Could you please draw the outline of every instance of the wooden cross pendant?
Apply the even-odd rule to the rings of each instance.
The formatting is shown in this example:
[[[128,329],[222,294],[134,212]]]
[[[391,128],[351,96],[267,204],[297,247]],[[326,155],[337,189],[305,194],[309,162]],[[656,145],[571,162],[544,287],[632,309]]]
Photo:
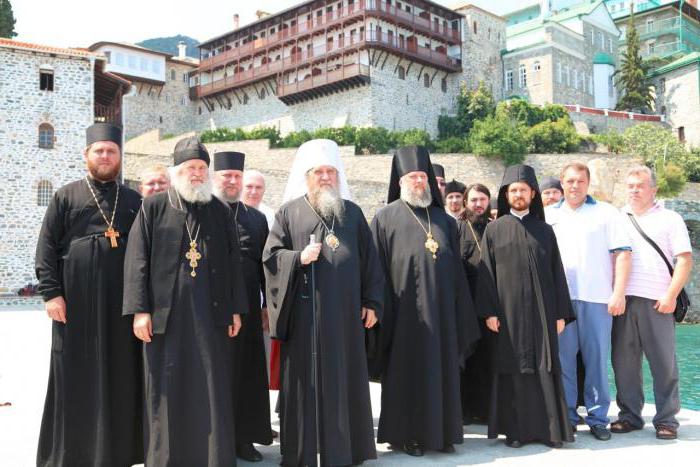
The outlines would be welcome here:
[[[195,269],[198,265],[198,260],[200,260],[202,256],[197,250],[196,246],[197,246],[195,241],[190,241],[190,250],[186,253],[185,257],[189,260],[189,264],[192,269],[191,274],[190,272],[191,277],[196,277],[196,273]]]
[[[111,225],[104,234],[104,236],[110,239],[110,244],[111,248],[117,248],[118,246],[117,240],[120,236],[119,232],[115,231]]]

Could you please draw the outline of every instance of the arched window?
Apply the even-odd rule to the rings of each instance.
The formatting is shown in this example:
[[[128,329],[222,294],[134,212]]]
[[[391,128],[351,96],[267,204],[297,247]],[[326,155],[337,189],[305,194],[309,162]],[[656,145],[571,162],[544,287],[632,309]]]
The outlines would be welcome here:
[[[426,87],[430,87],[430,75],[429,77],[428,73],[425,73],[423,77],[424,85]]]
[[[260,98],[261,100],[265,99],[267,92],[266,88],[262,88],[260,92]]]
[[[39,127],[38,142],[40,148],[49,149],[54,148],[54,129],[51,124],[46,123],[42,123]]]
[[[247,94],[243,94],[243,100],[242,98],[243,104],[243,105],[247,105],[249,102],[249,98]]]
[[[477,23],[475,20],[473,23],[473,33],[476,34],[477,34]]]
[[[398,66],[397,71],[398,78],[402,80],[405,80],[405,70],[403,66]]]
[[[441,89],[443,93],[446,93],[447,91],[447,80],[446,78],[442,78],[441,85]]]
[[[48,206],[48,205],[53,194],[53,187],[51,181],[43,180],[38,183],[37,196],[37,205],[40,206]]]

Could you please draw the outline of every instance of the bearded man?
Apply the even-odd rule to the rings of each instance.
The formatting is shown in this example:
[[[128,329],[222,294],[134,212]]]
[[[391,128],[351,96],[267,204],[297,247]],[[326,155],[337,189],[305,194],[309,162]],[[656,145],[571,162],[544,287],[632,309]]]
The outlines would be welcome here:
[[[481,338],[476,347],[473,354],[466,360],[461,376],[461,387],[463,416],[465,424],[487,422],[490,404],[491,384],[492,333],[488,332],[484,322],[480,321]],[[482,255],[481,248],[481,240],[487,225],[490,221],[489,214],[489,206],[491,194],[488,188],[480,183],[473,183],[466,188],[466,206],[457,225],[460,239],[460,252],[463,266],[467,276],[472,297],[476,296],[479,271],[479,265]]]
[[[174,167],[170,169],[171,189],[146,198],[132,228],[125,262],[124,315],[133,315],[133,333],[142,341],[145,372],[145,425],[146,465],[231,466],[236,465],[231,351],[229,338],[237,335],[241,324],[240,315],[248,311],[238,240],[232,211],[226,205],[212,198],[212,187],[209,177],[209,156],[207,150],[194,136],[177,142],[174,153]]]
[[[254,448],[253,443],[268,445],[272,444],[272,432],[270,424],[270,402],[268,390],[267,367],[263,337],[263,323],[267,321],[267,306],[258,299],[265,286],[262,264],[262,255],[268,232],[267,220],[261,212],[240,201],[245,157],[245,153],[232,152],[218,152],[214,154],[214,192],[217,198],[229,206],[232,211],[241,251],[243,268],[249,307],[248,313],[242,316],[242,329],[232,345],[234,368],[234,409],[236,416],[236,453],[239,458],[252,462],[257,462],[263,459],[262,454]]]
[[[121,169],[121,129],[110,124],[98,123],[87,128],[84,156],[87,166],[86,177],[62,187],[54,195],[47,208],[37,244],[36,257],[36,273],[47,313],[53,321],[50,375],[39,440],[37,466],[99,465],[123,467],[142,462],[141,425],[141,379],[138,341],[131,335],[130,320],[121,317],[124,254],[128,234],[141,203],[139,194],[118,182]]]
[[[282,465],[316,465],[316,420],[320,420],[321,461],[323,465],[350,465],[376,458],[365,349],[365,328],[372,328],[381,314],[383,299],[383,277],[368,225],[360,208],[349,200],[350,195],[337,145],[329,140],[312,140],[302,145],[297,153],[284,196],[284,203],[277,214],[263,253],[271,336],[281,342],[281,377],[280,404]],[[316,324],[318,351],[317,367],[319,387],[314,388],[310,362],[312,351],[312,311],[317,311]],[[312,281],[312,262],[316,277]],[[310,243],[310,234],[318,241]]]
[[[411,146],[399,149],[393,159],[387,206],[379,210],[372,223],[372,230],[387,281],[385,293],[385,311],[381,326],[379,359],[382,372],[382,406],[379,424],[378,442],[387,442],[413,456],[422,456],[425,450],[455,451],[453,445],[463,443],[460,395],[459,367],[471,346],[478,338],[479,332],[465,275],[461,265],[456,221],[445,212],[428,151],[423,147]]]

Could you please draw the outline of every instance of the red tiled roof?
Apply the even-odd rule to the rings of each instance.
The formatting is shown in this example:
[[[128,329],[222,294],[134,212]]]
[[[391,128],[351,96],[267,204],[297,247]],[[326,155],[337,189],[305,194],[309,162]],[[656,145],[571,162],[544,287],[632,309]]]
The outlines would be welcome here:
[[[72,48],[63,48],[36,44],[12,40],[4,38],[0,38],[0,47],[40,52],[50,54],[58,54],[79,57],[98,57],[99,55],[84,49]]]

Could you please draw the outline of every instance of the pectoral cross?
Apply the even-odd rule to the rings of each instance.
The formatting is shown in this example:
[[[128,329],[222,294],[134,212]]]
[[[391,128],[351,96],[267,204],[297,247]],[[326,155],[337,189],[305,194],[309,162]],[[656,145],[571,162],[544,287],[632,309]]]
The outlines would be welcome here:
[[[195,269],[198,265],[198,260],[200,260],[202,256],[197,250],[197,245],[195,241],[190,241],[190,248],[188,252],[187,252],[185,256],[189,260],[189,264],[192,269],[191,274],[190,272],[191,277],[196,277],[196,273]]]
[[[104,234],[105,237],[109,238],[111,248],[117,248],[118,246],[117,240],[120,236],[119,232],[115,231],[111,225]]]
[[[433,237],[431,233],[427,233],[427,238],[425,243],[425,247],[432,255],[433,260],[436,260],[437,258],[436,254],[439,248],[439,244],[438,243]]]

